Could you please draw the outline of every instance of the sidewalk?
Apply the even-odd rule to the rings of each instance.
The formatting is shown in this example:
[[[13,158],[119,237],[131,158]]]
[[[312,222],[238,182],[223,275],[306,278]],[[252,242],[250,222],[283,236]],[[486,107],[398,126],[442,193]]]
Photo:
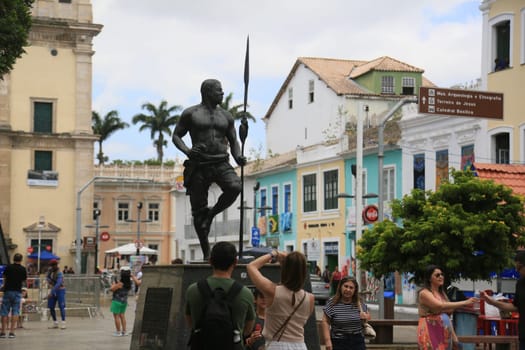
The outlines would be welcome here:
[[[24,329],[16,329],[16,339],[0,339],[0,350],[29,350],[33,349],[44,350],[68,349],[79,350],[130,350],[131,335],[120,337],[112,336],[115,329],[113,317],[109,310],[111,300],[108,298],[103,300],[99,314],[92,318],[86,317],[70,317],[66,319],[67,329],[47,329],[51,322],[38,320],[25,322]],[[380,346],[369,344],[369,348],[398,348],[400,344],[416,344],[416,327],[408,326],[406,327],[394,327],[394,345],[388,346]],[[127,330],[132,332],[134,323],[136,302],[134,297],[130,297],[128,308],[126,312]],[[396,307],[396,318],[415,318],[412,308]],[[371,304],[372,317],[377,317],[377,306]],[[323,315],[319,305],[316,310],[318,320]]]
[[[101,307],[99,314],[92,318],[86,317],[72,317],[66,318],[67,329],[63,330],[59,329],[47,329],[51,322],[45,321],[32,321],[24,322],[24,329],[16,329],[16,339],[0,339],[0,349],[5,350],[29,350],[33,349],[44,350],[68,349],[79,350],[130,350],[131,335],[120,337],[114,337],[113,333],[115,330],[113,315],[109,312],[110,299],[106,299]],[[128,308],[126,312],[127,330],[132,331],[135,314],[135,298],[130,296]],[[56,313],[59,315],[58,308]]]

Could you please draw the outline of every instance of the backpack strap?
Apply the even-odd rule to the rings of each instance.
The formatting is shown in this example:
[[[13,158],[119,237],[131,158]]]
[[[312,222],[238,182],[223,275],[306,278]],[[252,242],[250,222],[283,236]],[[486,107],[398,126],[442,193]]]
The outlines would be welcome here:
[[[212,296],[212,291],[208,283],[207,282],[206,278],[201,280],[197,281],[197,286],[200,293],[203,298],[203,305],[206,305],[211,298]],[[201,328],[201,324],[205,314],[206,310],[206,306],[202,309],[202,310],[201,314],[196,324],[195,329],[199,329]]]
[[[200,279],[197,283],[197,286],[200,293],[203,298],[205,299],[204,302],[207,302],[209,298],[210,299],[212,295],[212,291],[208,283],[206,278],[201,280]]]
[[[231,304],[231,303],[233,300],[239,293],[242,290],[243,286],[243,285],[238,282],[234,280],[234,281],[227,294],[226,297],[227,302]]]

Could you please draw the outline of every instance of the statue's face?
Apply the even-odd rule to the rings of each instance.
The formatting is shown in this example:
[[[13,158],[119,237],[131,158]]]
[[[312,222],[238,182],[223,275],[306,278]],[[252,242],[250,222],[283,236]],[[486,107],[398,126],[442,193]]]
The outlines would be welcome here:
[[[221,84],[217,82],[210,87],[208,94],[209,97],[212,102],[218,105],[218,104],[222,103],[224,94]]]

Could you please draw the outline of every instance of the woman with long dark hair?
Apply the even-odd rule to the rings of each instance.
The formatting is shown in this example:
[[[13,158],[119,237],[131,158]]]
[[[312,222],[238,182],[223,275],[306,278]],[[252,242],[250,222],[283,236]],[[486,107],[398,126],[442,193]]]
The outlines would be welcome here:
[[[138,282],[135,277],[131,275],[131,271],[129,267],[125,266],[120,269],[120,280],[113,282],[110,289],[113,293],[110,309],[114,317],[116,332],[112,335],[117,336],[124,336],[128,335],[126,328],[126,321],[125,314],[128,303],[128,295],[132,287],[131,282],[132,278],[136,283]]]
[[[418,306],[419,320],[417,332],[418,338],[418,348],[421,350],[451,350],[458,341],[449,314],[456,309],[462,307],[471,306],[479,300],[476,298],[470,298],[464,301],[450,302],[446,294],[444,287],[444,274],[441,268],[435,265],[428,265],[423,276],[423,286],[418,293]]]
[[[307,265],[305,255],[296,251],[288,253],[275,250],[269,254],[259,257],[247,265],[247,271],[251,280],[259,291],[265,296],[266,305],[265,325],[263,329],[263,335],[266,340],[267,349],[276,350],[307,350],[304,340],[304,326],[314,310],[315,302],[313,294],[306,292],[303,288],[307,274]],[[261,274],[260,269],[266,264],[272,262],[279,262],[281,267],[281,280],[278,284],[273,282]]]
[[[363,322],[370,319],[370,315],[367,310],[366,304],[362,303],[359,296],[359,286],[357,281],[352,277],[345,277],[341,279],[339,284],[335,291],[335,295],[327,302],[323,310],[322,330],[324,335],[326,350],[337,350],[350,349],[361,350],[366,349],[365,340],[363,333]]]

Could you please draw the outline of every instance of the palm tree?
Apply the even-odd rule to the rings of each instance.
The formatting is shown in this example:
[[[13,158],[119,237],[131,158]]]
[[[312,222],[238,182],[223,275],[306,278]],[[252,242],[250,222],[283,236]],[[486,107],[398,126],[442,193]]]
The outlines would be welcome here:
[[[241,120],[242,116],[243,116],[244,112],[241,108],[245,105],[243,103],[232,106],[229,105],[232,103],[233,93],[230,92],[225,98],[221,104],[220,106],[231,113],[235,121]],[[255,117],[248,112],[246,112],[246,118],[252,120],[253,122],[257,122],[256,121]]]
[[[164,133],[171,137],[172,130],[170,129],[177,124],[180,118],[180,114],[173,114],[182,109],[182,106],[174,105],[168,108],[166,100],[162,100],[158,107],[148,102],[142,105],[142,109],[148,110],[149,114],[143,114],[143,113],[135,115],[132,119],[132,124],[142,123],[139,129],[139,131],[150,129],[150,136],[153,141],[153,145],[157,151],[157,159],[162,165],[163,155],[163,148],[168,145],[164,137]],[[155,138],[157,133],[159,137]]]
[[[99,151],[97,155],[98,162],[101,166],[108,158],[104,156],[102,145],[104,141],[108,139],[110,135],[119,130],[129,127],[129,124],[121,120],[118,115],[118,111],[114,110],[110,110],[102,119],[99,113],[92,111],[92,129],[94,134],[99,135]]]

